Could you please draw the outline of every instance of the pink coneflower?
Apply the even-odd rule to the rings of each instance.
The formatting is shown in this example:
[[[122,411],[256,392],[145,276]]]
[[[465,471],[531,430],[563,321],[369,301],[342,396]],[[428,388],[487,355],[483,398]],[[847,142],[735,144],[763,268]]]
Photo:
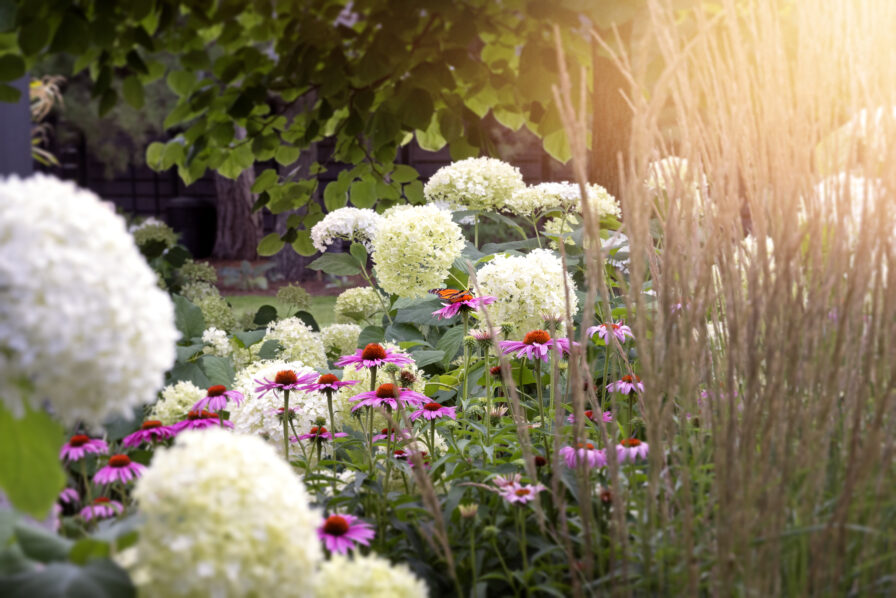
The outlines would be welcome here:
[[[500,495],[510,504],[516,503],[525,504],[533,500],[538,493],[546,489],[543,485],[537,483],[533,485],[525,485],[515,484],[504,487]]]
[[[370,524],[352,515],[329,515],[317,530],[318,536],[328,550],[335,553],[346,554],[349,549],[353,549],[356,543],[369,546],[370,540],[374,538],[375,533]]]
[[[253,380],[258,385],[255,389],[256,393],[262,392],[258,397],[263,397],[267,392],[279,390],[283,391],[292,390],[302,390],[305,385],[314,381],[318,378],[317,374],[313,372],[305,374],[300,377],[292,370],[283,370],[277,372],[273,381],[264,378],[261,380]]]
[[[146,420],[141,424],[141,428],[123,439],[123,445],[128,447],[135,448],[145,442],[150,443],[155,442],[173,437],[179,431],[173,426],[163,426],[161,422],[157,420]]]
[[[397,460],[407,462],[409,466],[413,468],[414,464],[410,457],[411,457],[411,453],[403,449],[397,449],[393,451],[393,457]],[[429,466],[428,452],[424,451],[417,452],[422,460],[425,467]]]
[[[80,499],[79,493],[75,489],[71,488],[66,488],[58,495],[58,502],[65,504],[73,503],[79,501]]]
[[[397,409],[399,405],[406,406],[410,405],[418,407],[430,400],[426,396],[412,390],[399,387],[391,383],[381,384],[375,391],[370,391],[358,394],[350,399],[352,401],[360,401],[351,409],[352,413],[363,406],[378,407],[386,405],[393,409]]]
[[[639,458],[646,460],[648,456],[649,446],[647,443],[635,438],[628,438],[620,441],[616,448],[618,460],[620,464],[630,460],[633,464]]]
[[[172,428],[178,433],[186,429],[203,429],[214,426],[221,426],[222,423],[217,413],[206,411],[194,411],[189,412],[186,420],[176,423]],[[223,427],[233,428],[233,423],[227,420],[223,420]]]
[[[614,323],[610,322],[590,327],[586,330],[587,335],[592,338],[596,333],[606,344],[611,333],[620,343],[625,343],[626,337],[634,339],[634,336],[629,326],[621,323]]]
[[[390,352],[380,344],[374,343],[370,343],[363,349],[358,349],[355,354],[342,357],[334,363],[337,366],[343,366],[353,364],[366,368],[378,367],[387,363],[392,363],[400,366],[409,365],[414,362],[410,357],[404,354]]]
[[[503,489],[512,486],[518,485],[522,478],[520,474],[509,474],[505,476],[503,475],[498,475],[492,480],[493,484],[499,488]]]
[[[60,451],[60,459],[72,462],[82,459],[87,453],[98,454],[107,454],[109,449],[107,444],[104,440],[98,439],[92,439],[86,435],[82,434],[78,434],[71,437],[69,441],[63,445]]]
[[[347,437],[347,433],[338,432],[334,434],[330,432],[323,426],[312,426],[309,433],[300,435],[297,437],[292,437],[292,440],[307,440],[324,441],[333,440],[334,437]]]
[[[462,311],[473,311],[478,310],[480,306],[487,305],[494,303],[498,298],[490,296],[475,297],[468,293],[456,298],[451,299],[449,303],[442,303],[443,307],[436,311],[432,312],[432,315],[440,319],[449,319],[455,316]]]
[[[602,414],[602,418],[604,423],[611,423],[613,420],[613,415],[611,411],[604,411]],[[593,422],[597,421],[592,410],[587,410],[583,412],[587,419]],[[567,419],[568,423],[575,423],[575,414],[570,414]]]
[[[447,407],[435,402],[429,402],[424,404],[421,409],[410,414],[410,420],[414,421],[419,418],[422,417],[428,420],[432,420],[439,419],[443,417],[448,417],[456,420],[456,407]]]
[[[200,410],[207,409],[211,411],[223,411],[229,400],[239,405],[244,398],[243,394],[234,390],[227,390],[226,386],[222,385],[213,385],[207,389],[207,395],[196,403],[191,410]]]
[[[374,435],[372,439],[375,442],[388,439],[392,442],[397,442],[402,440],[406,440],[410,438],[410,434],[408,430],[403,430],[397,431],[393,428],[390,435],[388,428],[383,428],[380,434]]]
[[[545,362],[549,362],[549,353],[551,346],[560,352],[561,356],[569,353],[570,346],[570,342],[567,338],[552,339],[547,331],[541,330],[535,330],[527,333],[522,341],[501,341],[499,344],[504,354],[516,353],[515,357],[519,358],[536,359],[540,359]]]
[[[143,465],[132,461],[127,455],[122,454],[118,454],[110,457],[107,465],[98,470],[94,476],[93,480],[95,484],[108,484],[118,481],[125,484],[134,479],[140,477],[147,467]]]
[[[92,504],[85,506],[80,512],[80,516],[86,521],[93,519],[104,519],[114,517],[123,511],[123,506],[120,502],[104,497],[99,497],[93,500]]]
[[[622,394],[629,394],[636,390],[639,392],[644,392],[644,385],[639,377],[635,375],[625,375],[619,380],[609,383],[606,388],[610,392],[618,392]]]
[[[601,449],[595,449],[594,445],[588,441],[584,443],[578,443],[576,447],[570,446],[566,446],[560,449],[559,453],[565,459],[566,465],[571,469],[575,469],[580,463],[585,463],[589,469],[607,465],[605,451]]]
[[[332,374],[323,374],[318,378],[316,382],[307,385],[303,390],[307,390],[318,391],[328,393],[332,393],[337,391],[343,387],[359,383],[359,381],[355,380],[340,381],[338,377]]]

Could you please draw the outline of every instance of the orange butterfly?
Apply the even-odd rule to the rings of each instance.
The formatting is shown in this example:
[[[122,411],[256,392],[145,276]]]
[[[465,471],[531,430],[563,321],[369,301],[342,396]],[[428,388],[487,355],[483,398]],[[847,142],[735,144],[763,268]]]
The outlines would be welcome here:
[[[468,301],[474,298],[471,292],[467,290],[461,290],[449,288],[442,289],[433,289],[429,290],[429,293],[436,295],[442,300],[448,301],[451,303],[458,303],[464,301]]]

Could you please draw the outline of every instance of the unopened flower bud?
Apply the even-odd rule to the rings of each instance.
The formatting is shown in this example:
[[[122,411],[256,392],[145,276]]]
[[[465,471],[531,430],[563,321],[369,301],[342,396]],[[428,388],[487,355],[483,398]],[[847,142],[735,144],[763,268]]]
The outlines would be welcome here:
[[[478,509],[478,505],[473,503],[467,504],[458,504],[458,509],[462,518],[468,519],[473,518],[477,515]]]

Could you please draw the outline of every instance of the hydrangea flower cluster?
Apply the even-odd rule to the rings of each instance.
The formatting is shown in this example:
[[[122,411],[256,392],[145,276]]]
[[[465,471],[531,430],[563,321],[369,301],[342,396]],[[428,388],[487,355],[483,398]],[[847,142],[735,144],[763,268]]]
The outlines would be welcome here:
[[[691,197],[701,205],[703,201],[703,190],[707,187],[708,183],[706,176],[701,172],[693,173],[687,159],[676,156],[669,156],[652,162],[648,166],[648,174],[644,184],[650,193],[659,197],[670,189],[674,190],[678,188],[688,190]]]
[[[262,439],[217,429],[182,432],[173,447],[156,453],[151,466],[139,481],[134,492],[144,520],[140,528],[132,574],[142,596],[307,596],[310,592],[309,584],[295,581],[313,579],[322,555],[320,544],[313,540],[321,515],[309,507],[307,492],[296,474]]]
[[[355,324],[332,324],[321,329],[320,336],[322,343],[327,354],[334,355],[344,355],[353,353],[357,347],[359,338],[361,331],[361,327]]]
[[[189,381],[180,381],[174,384],[166,386],[161,392],[161,397],[152,407],[149,418],[160,421],[164,426],[171,426],[183,419],[195,403],[205,396],[206,390],[198,387]]]
[[[465,243],[460,227],[453,222],[449,213],[430,205],[418,206],[403,206],[399,209],[394,209],[383,219],[374,243],[373,257],[378,281],[385,291],[403,297],[423,297],[430,289],[441,286],[454,262],[460,255]]]
[[[379,292],[372,288],[367,286],[347,289],[337,296],[334,308],[336,323],[351,323],[367,320],[383,309],[383,305],[378,297]]]
[[[351,207],[345,207],[333,211],[327,214],[321,221],[314,225],[311,231],[311,238],[315,249],[321,253],[325,252],[335,239],[344,239],[363,243],[369,252],[372,248],[372,243],[376,236],[378,227],[382,220],[381,216],[371,209],[362,209]]]
[[[553,239],[549,243],[550,247],[555,250],[559,250],[559,244],[562,235],[569,235],[580,223],[579,217],[573,214],[566,214],[568,215],[554,217],[546,219],[542,227],[542,232],[547,238]],[[575,241],[570,236],[566,236],[565,241],[566,246],[575,246]]]
[[[263,341],[274,340],[279,342],[283,348],[280,358],[289,361],[296,361],[314,368],[322,369],[327,367],[326,351],[319,335],[315,332],[300,319],[295,316],[270,323]]]
[[[234,330],[237,326],[236,317],[232,308],[225,298],[218,293],[215,288],[215,292],[208,294],[197,299],[195,303],[201,310],[207,326],[229,331]]]
[[[452,209],[471,210],[498,210],[504,208],[515,192],[525,187],[520,169],[497,159],[484,157],[465,159],[440,168],[429,180],[424,187],[424,195],[427,201],[445,201]]]
[[[240,369],[245,367],[257,359],[259,351],[263,345],[263,342],[254,343],[248,347],[240,347],[230,338],[226,332],[217,328],[212,327],[207,329],[203,332],[202,339],[206,345],[203,350],[207,354],[230,358],[232,361],[235,369]]]
[[[148,218],[139,224],[130,228],[131,233],[137,246],[142,247],[154,242],[160,243],[167,249],[175,246],[178,240],[178,236],[172,228],[165,223],[155,218]]]
[[[138,250],[123,221],[92,193],[52,177],[37,175],[25,180],[13,176],[0,182],[0,300],[0,397],[14,414],[21,414],[26,403],[36,407],[49,402],[54,413],[66,423],[99,423],[111,415],[130,415],[133,408],[153,400],[175,358],[175,344],[180,335],[174,325],[174,310],[168,295],[156,287],[157,278]]]
[[[582,212],[580,188],[577,183],[563,182],[546,182],[520,189],[509,199],[504,209],[514,214],[526,217],[530,217],[540,212],[550,210],[560,210],[570,212]],[[618,203],[603,186],[595,184],[587,185],[589,204],[597,219],[612,216],[621,217],[621,211]]]
[[[425,598],[428,594],[428,589],[425,583],[415,576],[405,564],[392,565],[388,560],[373,554],[366,556],[356,553],[351,558],[335,553],[332,558],[322,564],[315,586],[315,595],[319,598],[343,598],[347,596],[363,596],[371,598]]]
[[[279,393],[272,392],[260,393],[254,392],[259,385],[254,381],[264,379],[275,380],[278,371],[293,370],[298,378],[315,373],[314,369],[296,361],[271,360],[256,362],[238,372],[232,388],[245,396],[246,400],[240,405],[230,407],[230,419],[236,432],[260,436],[279,452],[283,453],[283,400]],[[326,396],[320,392],[294,390],[290,392],[290,418],[292,425],[289,430],[289,435],[293,437],[293,428],[300,434],[310,429],[320,417],[327,422],[329,417]],[[294,442],[290,447],[290,458],[297,458],[302,455],[301,447]],[[336,426],[342,427],[341,413],[336,412]]]
[[[554,253],[545,249],[536,249],[524,256],[511,256],[501,253],[481,268],[477,275],[482,294],[496,296],[499,300],[487,308],[492,322],[496,324],[509,324],[521,332],[542,328],[544,314],[566,314],[566,305],[564,285],[568,285],[570,294],[569,311],[574,316],[578,309],[578,301],[575,293],[576,287],[570,275],[564,271],[561,261]]]

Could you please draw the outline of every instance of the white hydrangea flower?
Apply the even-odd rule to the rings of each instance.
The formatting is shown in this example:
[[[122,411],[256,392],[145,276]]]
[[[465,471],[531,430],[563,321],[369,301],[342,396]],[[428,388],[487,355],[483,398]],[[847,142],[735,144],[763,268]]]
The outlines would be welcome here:
[[[137,482],[134,492],[143,518],[136,547],[134,579],[140,582],[139,594],[148,597],[193,596],[241,597],[253,596],[313,597],[313,580],[323,555],[315,533],[322,516],[310,507],[307,492],[294,470],[260,439],[215,428],[184,432],[178,436],[174,447],[157,451],[149,468]]]
[[[552,239],[549,244],[552,249],[559,250],[559,241],[562,235],[567,235],[573,231],[580,223],[579,218],[575,215],[570,214],[562,216],[554,217],[546,220],[543,225],[543,235]],[[571,236],[565,236],[565,244],[572,247],[575,243]]]
[[[652,162],[648,166],[648,175],[644,184],[652,195],[661,196],[669,189],[674,189],[678,188],[689,189],[691,198],[697,202],[698,211],[702,212],[702,207],[708,182],[705,174],[701,172],[693,173],[687,159],[676,156],[669,156]]]
[[[320,334],[325,350],[328,354],[341,356],[353,353],[357,347],[358,341],[362,328],[355,324],[332,324],[321,329]]]
[[[49,176],[37,175],[25,180],[14,177],[0,180],[0,303],[0,396],[9,410],[20,416],[26,403],[36,407],[49,402],[54,413],[68,425],[80,421],[94,425],[113,415],[130,416],[134,407],[154,401],[175,358],[175,344],[179,336],[174,324],[174,310],[168,295],[156,286],[157,277],[140,254],[121,217],[108,209],[95,194]]]
[[[565,272],[558,256],[546,249],[536,249],[524,256],[513,256],[498,254],[478,271],[477,275],[482,294],[496,296],[498,301],[487,307],[491,321],[496,324],[512,324],[515,328],[515,333],[520,336],[531,330],[543,328],[543,314],[566,314],[566,305],[564,285],[568,286],[570,295],[569,311],[574,316],[578,309],[578,301],[575,293],[576,287],[569,273]]]
[[[333,211],[327,214],[322,220],[312,227],[311,236],[314,247],[321,253],[325,252],[335,239],[344,239],[363,243],[369,252],[372,248],[372,242],[376,235],[377,228],[381,220],[381,216],[371,209],[362,209],[351,207],[345,207]]]
[[[206,396],[207,391],[198,387],[190,381],[180,381],[174,384],[166,386],[161,392],[161,398],[152,406],[149,419],[159,420],[164,426],[171,425],[183,419],[186,414],[191,410],[194,404]]]
[[[247,398],[239,405],[231,405],[230,418],[236,431],[241,433],[259,435],[279,452],[283,450],[283,436],[282,421],[279,411],[283,406],[283,398],[279,392],[269,392],[260,398],[254,389],[259,385],[254,381],[263,379],[274,380],[278,371],[292,370],[300,377],[316,370],[298,361],[267,360],[254,363],[237,373],[233,386],[234,390],[241,392]],[[329,417],[326,397],[323,393],[291,391],[289,400],[290,410],[295,409],[291,416],[290,436],[299,435],[309,432],[317,419],[322,417],[329,424]],[[297,443],[290,443],[290,459],[302,457],[301,446]],[[336,414],[337,427],[341,425],[340,414]]]
[[[524,217],[531,217],[541,212],[551,210],[558,210],[582,213],[580,189],[578,184],[564,181],[542,183],[517,190],[507,203],[505,210]],[[599,219],[610,216],[621,217],[621,211],[618,203],[603,186],[595,184],[587,185],[589,204],[593,214]]]
[[[232,361],[234,368],[238,370],[245,367],[257,359],[264,342],[259,342],[247,347],[238,346],[230,336],[224,331],[214,327],[206,329],[203,333],[202,340],[206,345],[203,349],[204,353],[218,356],[228,358]]]
[[[452,221],[450,214],[431,205],[418,206],[406,206],[391,213],[383,219],[374,243],[373,257],[378,281],[385,291],[403,297],[420,297],[426,295],[428,290],[442,285],[455,259],[459,257],[465,243],[460,227]]]
[[[515,192],[525,187],[520,169],[497,159],[484,157],[465,159],[440,168],[429,180],[424,187],[424,196],[428,202],[445,201],[452,209],[469,210],[497,210],[502,209]]]
[[[392,565],[388,560],[373,554],[365,556],[357,553],[351,558],[342,555],[334,554],[331,559],[322,564],[315,584],[316,596],[320,598],[344,598],[348,596],[355,598],[427,598],[428,589],[425,583],[414,575],[405,564]]]
[[[283,348],[279,358],[289,361],[298,361],[313,368],[323,369],[327,367],[326,353],[320,336],[316,333],[299,318],[293,317],[269,323],[266,334],[260,346],[269,340],[279,341]]]
[[[371,287],[366,286],[347,289],[337,297],[334,308],[336,323],[348,323],[368,320],[378,313],[383,311],[383,304],[378,297],[379,292]]]

